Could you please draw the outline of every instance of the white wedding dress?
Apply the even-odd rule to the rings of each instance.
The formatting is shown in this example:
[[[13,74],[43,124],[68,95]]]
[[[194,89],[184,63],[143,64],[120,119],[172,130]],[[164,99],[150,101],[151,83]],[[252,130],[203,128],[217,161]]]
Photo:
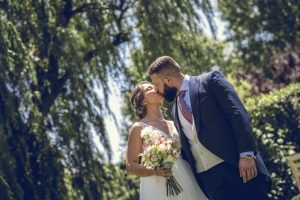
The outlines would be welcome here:
[[[166,178],[159,176],[149,176],[140,178],[140,200],[207,200],[207,197],[206,197],[197,183],[193,174],[191,168],[187,162],[180,157],[176,162],[172,169],[172,173],[175,178],[182,188],[184,192],[182,192],[176,196],[167,196],[166,189]],[[172,121],[172,130],[171,136],[173,140],[180,138]],[[147,127],[151,127],[157,130],[162,134],[166,134],[165,132],[145,123],[142,123],[143,128]]]

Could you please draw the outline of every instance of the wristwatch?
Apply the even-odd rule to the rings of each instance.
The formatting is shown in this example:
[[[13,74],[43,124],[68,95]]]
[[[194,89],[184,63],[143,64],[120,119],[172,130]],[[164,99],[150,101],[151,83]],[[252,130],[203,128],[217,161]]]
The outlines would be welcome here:
[[[256,156],[252,155],[242,155],[239,157],[250,159],[248,160],[255,159],[256,159]]]

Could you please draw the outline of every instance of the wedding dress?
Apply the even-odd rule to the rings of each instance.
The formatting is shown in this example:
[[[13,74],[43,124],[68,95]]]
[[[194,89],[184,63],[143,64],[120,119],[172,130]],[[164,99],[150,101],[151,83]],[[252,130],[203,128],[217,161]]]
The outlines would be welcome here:
[[[207,198],[202,191],[197,182],[188,163],[180,157],[176,162],[172,169],[172,173],[175,178],[184,191],[179,194],[174,196],[167,196],[166,189],[166,178],[159,176],[151,175],[153,176],[140,177],[140,200],[207,200]],[[173,139],[179,139],[179,135],[172,121],[172,132],[169,137]],[[141,122],[143,127],[142,132],[145,127],[150,127],[157,130],[162,134],[168,134],[161,130],[154,127],[148,124]]]

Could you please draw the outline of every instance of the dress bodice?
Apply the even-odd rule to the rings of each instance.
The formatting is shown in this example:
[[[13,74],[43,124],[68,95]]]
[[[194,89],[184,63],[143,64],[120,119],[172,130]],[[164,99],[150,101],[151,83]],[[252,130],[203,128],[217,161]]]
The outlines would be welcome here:
[[[170,130],[170,134],[168,134],[164,131],[151,125],[144,122],[138,122],[142,125],[141,136],[143,139],[143,135],[147,132],[154,138],[154,140],[161,136],[167,139],[173,140],[174,141],[178,141],[176,142],[180,143],[180,138],[175,126],[173,122],[171,120],[171,125],[172,129]],[[148,144],[146,143],[144,139],[142,144],[143,150],[150,144]]]

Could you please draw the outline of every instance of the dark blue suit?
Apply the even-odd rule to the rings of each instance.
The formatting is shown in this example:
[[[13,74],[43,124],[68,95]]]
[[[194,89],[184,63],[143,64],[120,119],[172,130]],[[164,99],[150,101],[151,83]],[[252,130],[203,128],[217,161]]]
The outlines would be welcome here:
[[[231,199],[240,198],[240,195],[247,195],[248,188],[244,186],[254,184],[253,190],[262,190],[265,194],[270,184],[270,179],[269,174],[257,150],[253,134],[250,118],[237,94],[232,86],[225,78],[221,72],[214,71],[197,76],[190,76],[189,89],[192,109],[195,125],[199,140],[206,148],[216,155],[224,160],[225,162],[199,174],[195,173],[195,163],[194,158],[190,150],[190,146],[187,139],[182,130],[178,115],[177,103],[174,104],[172,111],[172,116],[181,138],[182,148],[182,156],[191,166],[200,185],[211,199],[224,199],[233,192],[241,192],[235,196],[231,196]],[[259,175],[254,179],[250,181],[245,185],[239,177],[238,163],[240,153],[249,151],[253,151],[257,157],[256,164]],[[231,192],[232,188],[236,188],[236,190]],[[249,192],[254,193],[250,187]],[[223,174],[230,177],[225,178]],[[235,180],[230,179],[236,176]],[[214,183],[211,179],[215,179]],[[223,185],[217,185],[223,183]]]

